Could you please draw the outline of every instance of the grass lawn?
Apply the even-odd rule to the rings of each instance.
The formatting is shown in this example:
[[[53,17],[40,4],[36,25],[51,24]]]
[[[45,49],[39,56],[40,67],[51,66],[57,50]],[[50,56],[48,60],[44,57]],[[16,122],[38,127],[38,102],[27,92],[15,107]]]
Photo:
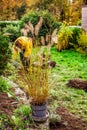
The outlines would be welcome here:
[[[52,93],[53,101],[52,99],[53,103],[52,106],[56,106],[57,105],[67,107],[67,109],[71,112],[76,114],[74,115],[81,117],[87,121],[87,93],[83,90],[81,90],[73,88],[67,87],[66,82],[67,84],[68,80],[76,78],[79,78],[84,80],[87,79],[87,56],[83,54],[81,54],[73,50],[64,50],[60,52],[58,52],[56,48],[52,48],[51,51],[51,59],[55,61],[56,61],[57,64],[55,68],[52,69],[51,79],[53,82],[53,88],[51,92]]]

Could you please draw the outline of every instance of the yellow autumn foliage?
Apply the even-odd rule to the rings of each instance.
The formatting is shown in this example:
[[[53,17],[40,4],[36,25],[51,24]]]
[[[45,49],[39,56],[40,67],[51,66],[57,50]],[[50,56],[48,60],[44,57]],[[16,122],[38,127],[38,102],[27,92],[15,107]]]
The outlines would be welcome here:
[[[24,55],[24,57],[29,57],[31,55],[32,51],[32,43],[31,39],[27,38],[29,37],[22,36],[18,38],[17,38],[14,44],[14,49],[13,58],[16,59],[18,54],[18,50],[15,44],[17,41],[21,44],[22,48],[21,47],[21,51],[25,50]]]
[[[72,37],[73,32],[72,31],[68,26],[62,25],[62,26],[58,34],[58,42],[57,47],[58,51],[62,51],[60,50],[65,49],[68,47],[69,42],[69,38]]]

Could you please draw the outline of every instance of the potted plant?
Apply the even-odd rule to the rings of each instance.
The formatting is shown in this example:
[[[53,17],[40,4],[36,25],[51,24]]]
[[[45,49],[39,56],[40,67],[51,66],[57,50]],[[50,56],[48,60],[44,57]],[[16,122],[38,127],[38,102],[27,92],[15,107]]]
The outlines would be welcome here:
[[[48,54],[48,50],[46,51],[44,52],[46,53],[41,53],[32,55],[30,59],[30,64],[28,70],[29,71],[27,71],[23,69],[24,74],[23,81],[24,81],[26,85],[24,87],[25,92],[27,92],[28,97],[29,95],[31,110],[32,108],[32,118],[36,121],[45,121],[47,118],[49,113],[47,111],[47,102],[49,95],[50,88],[48,87],[50,87],[48,81],[49,76],[50,68],[48,65],[48,58],[49,58]]]

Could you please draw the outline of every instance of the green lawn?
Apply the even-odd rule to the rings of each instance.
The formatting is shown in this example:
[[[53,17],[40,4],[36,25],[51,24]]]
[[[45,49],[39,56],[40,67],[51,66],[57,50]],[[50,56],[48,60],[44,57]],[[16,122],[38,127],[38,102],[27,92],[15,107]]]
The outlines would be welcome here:
[[[66,108],[71,112],[76,113],[74,114],[83,118],[87,121],[87,93],[85,91],[67,87],[66,83],[67,83],[69,79],[79,78],[84,80],[87,79],[87,56],[83,54],[81,54],[73,50],[64,50],[60,52],[58,52],[56,48],[52,48],[51,51],[51,59],[55,61],[56,61],[57,64],[55,68],[52,69],[51,78],[52,82],[53,80],[53,84],[52,86],[53,88],[51,92],[53,100],[54,106],[56,105],[68,107]]]

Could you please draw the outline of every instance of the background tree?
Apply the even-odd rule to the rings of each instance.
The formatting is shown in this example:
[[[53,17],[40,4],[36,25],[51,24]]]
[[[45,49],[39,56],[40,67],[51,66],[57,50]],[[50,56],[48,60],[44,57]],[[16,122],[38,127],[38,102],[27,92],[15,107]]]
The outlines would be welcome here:
[[[57,21],[63,21],[70,22],[75,25],[76,25],[78,20],[81,19],[81,8],[84,3],[86,4],[86,0],[72,0],[72,4],[70,1],[71,0],[48,0],[50,1],[46,0],[31,0],[33,1],[29,0],[1,0],[0,3],[0,20],[16,20],[21,18],[19,17],[21,17],[29,12],[31,11],[29,10],[39,11],[44,10],[48,10],[51,14],[55,16]],[[3,14],[5,15],[2,15]]]
[[[16,10],[17,18],[20,19],[22,17],[26,10],[26,4],[27,3],[23,4],[19,7],[18,6]]]

